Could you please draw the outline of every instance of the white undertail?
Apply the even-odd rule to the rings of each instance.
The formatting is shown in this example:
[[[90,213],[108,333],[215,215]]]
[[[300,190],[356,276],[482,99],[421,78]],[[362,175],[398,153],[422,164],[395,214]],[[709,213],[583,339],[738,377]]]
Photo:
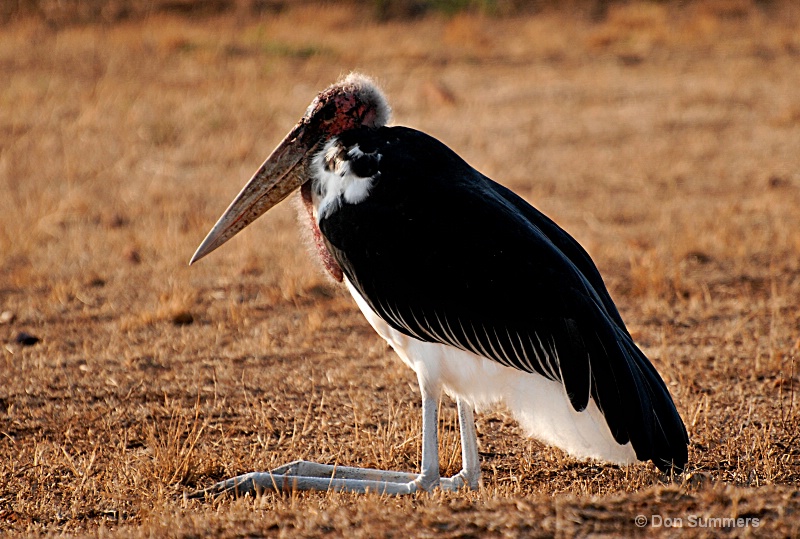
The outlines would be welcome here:
[[[538,374],[525,372],[452,346],[422,341],[396,331],[374,312],[352,284],[345,278],[349,290],[364,315],[377,333],[389,343],[404,363],[416,372],[420,381],[431,394],[437,395],[442,389],[453,398],[460,398],[480,410],[502,402],[508,407],[527,434],[546,444],[556,446],[577,458],[594,458],[621,464],[635,463],[637,459],[630,443],[622,445],[616,442],[602,414],[594,401],[590,400],[585,410],[580,413],[573,408],[562,383],[548,379]]]

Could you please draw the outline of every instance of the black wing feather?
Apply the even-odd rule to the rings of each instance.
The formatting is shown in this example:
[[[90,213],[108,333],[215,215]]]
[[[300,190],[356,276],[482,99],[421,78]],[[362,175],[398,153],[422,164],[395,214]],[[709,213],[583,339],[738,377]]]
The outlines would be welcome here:
[[[349,280],[376,313],[394,328],[419,340],[447,344],[490,358],[504,365],[562,382],[574,408],[581,412],[592,398],[604,416],[617,443],[631,442],[639,460],[653,460],[660,469],[685,466],[688,437],[666,387],[654,368],[633,342],[590,257],[574,239],[517,195],[475,171],[444,145],[421,132],[397,127],[351,132],[340,137],[342,145],[354,144],[380,152],[379,170],[368,198],[357,204],[343,204],[319,223],[327,246]]]

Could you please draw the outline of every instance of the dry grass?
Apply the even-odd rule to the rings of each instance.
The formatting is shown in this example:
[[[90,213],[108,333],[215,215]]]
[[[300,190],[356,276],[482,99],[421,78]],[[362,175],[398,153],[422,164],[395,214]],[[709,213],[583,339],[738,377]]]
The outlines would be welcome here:
[[[0,42],[0,296],[0,396],[0,532],[19,535],[158,536],[508,536],[671,533],[675,529],[634,527],[634,515],[760,517],[761,528],[727,529],[725,533],[787,536],[800,534],[800,413],[800,89],[798,11],[790,6],[766,12],[742,1],[738,11],[716,1],[677,11],[659,4],[615,6],[602,24],[557,13],[499,20],[470,15],[377,25],[344,8],[300,8],[244,24],[232,17],[196,22],[160,17],[114,26],[73,27],[56,32],[34,21],[5,27]],[[690,478],[669,485],[648,465],[621,468],[578,462],[518,435],[518,428],[502,410],[477,414],[485,486],[478,493],[425,495],[404,499],[324,493],[184,504],[180,492],[240,472],[273,467],[294,458],[415,471],[419,460],[420,405],[414,379],[370,329],[344,291],[330,286],[298,243],[291,207],[284,205],[191,270],[185,263],[218,215],[319,89],[353,68],[381,79],[394,105],[396,122],[421,128],[449,144],[479,169],[516,190],[562,224],[592,252],[634,336],[668,382],[691,434]],[[442,425],[442,466],[447,474],[459,469],[456,415],[445,401]],[[14,342],[21,331],[42,339],[31,347]],[[721,530],[683,529],[701,537]]]

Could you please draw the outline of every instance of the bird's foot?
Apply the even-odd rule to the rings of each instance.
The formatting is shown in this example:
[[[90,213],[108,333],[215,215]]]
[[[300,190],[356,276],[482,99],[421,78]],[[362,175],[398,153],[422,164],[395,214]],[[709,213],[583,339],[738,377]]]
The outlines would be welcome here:
[[[235,496],[256,495],[266,491],[282,492],[300,490],[335,491],[362,493],[371,492],[394,495],[410,494],[419,491],[430,491],[437,487],[450,491],[458,490],[464,486],[477,489],[477,478],[473,481],[467,480],[464,471],[451,478],[428,478],[420,474],[341,466],[334,466],[305,461],[295,461],[267,472],[252,472],[219,482],[210,487],[185,494],[188,499],[214,497],[227,493]]]
[[[456,491],[465,487],[471,490],[477,490],[479,487],[480,473],[472,473],[465,469],[462,469],[459,473],[449,478],[441,478],[439,485],[442,490],[451,491]]]

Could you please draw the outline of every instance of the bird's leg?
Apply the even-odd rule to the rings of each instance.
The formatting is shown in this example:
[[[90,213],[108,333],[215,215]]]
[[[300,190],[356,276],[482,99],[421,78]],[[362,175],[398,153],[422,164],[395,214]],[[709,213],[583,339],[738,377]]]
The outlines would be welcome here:
[[[411,473],[388,471],[374,469],[327,465],[308,461],[297,460],[267,472],[252,472],[219,482],[208,488],[185,494],[186,498],[200,498],[213,497],[227,493],[235,496],[256,495],[266,491],[287,492],[299,490],[338,491],[362,493],[371,492],[396,495],[414,493],[418,488],[414,481],[420,476]]]
[[[480,478],[480,465],[477,444],[477,437],[472,407],[459,397],[457,401],[459,422],[461,439],[462,469],[459,473],[450,478],[442,478],[440,485],[443,490],[457,490],[465,486],[470,489],[474,490],[478,489]]]
[[[422,443],[421,472],[414,482],[423,490],[430,491],[440,484],[438,441],[438,399],[426,388],[426,384],[420,379],[420,387],[422,399]]]
[[[201,498],[227,493],[239,496],[249,494],[253,495],[265,491],[289,491],[298,490],[341,491],[363,493],[368,491],[384,494],[409,494],[419,490],[430,491],[438,486],[445,490],[454,491],[466,486],[473,490],[478,488],[480,477],[480,467],[474,418],[471,406],[461,399],[457,400],[462,452],[462,471],[450,478],[441,478],[439,472],[437,391],[431,391],[420,381],[422,400],[422,458],[420,474],[351,467],[326,465],[307,461],[296,461],[266,472],[254,472],[238,476],[218,483],[206,489],[187,494],[188,498]]]
[[[383,494],[408,494],[421,490],[430,491],[439,485],[438,437],[437,433],[438,421],[437,400],[432,393],[421,383],[423,423],[422,444],[422,469],[420,474],[351,467],[326,465],[307,461],[296,461],[274,469],[268,472],[251,472],[218,483],[208,488],[187,494],[187,498],[201,498],[227,493],[240,496],[249,494],[253,495],[266,491],[321,490],[319,491],[375,492]],[[463,483],[456,485],[451,479],[445,479],[449,490],[457,490]]]

